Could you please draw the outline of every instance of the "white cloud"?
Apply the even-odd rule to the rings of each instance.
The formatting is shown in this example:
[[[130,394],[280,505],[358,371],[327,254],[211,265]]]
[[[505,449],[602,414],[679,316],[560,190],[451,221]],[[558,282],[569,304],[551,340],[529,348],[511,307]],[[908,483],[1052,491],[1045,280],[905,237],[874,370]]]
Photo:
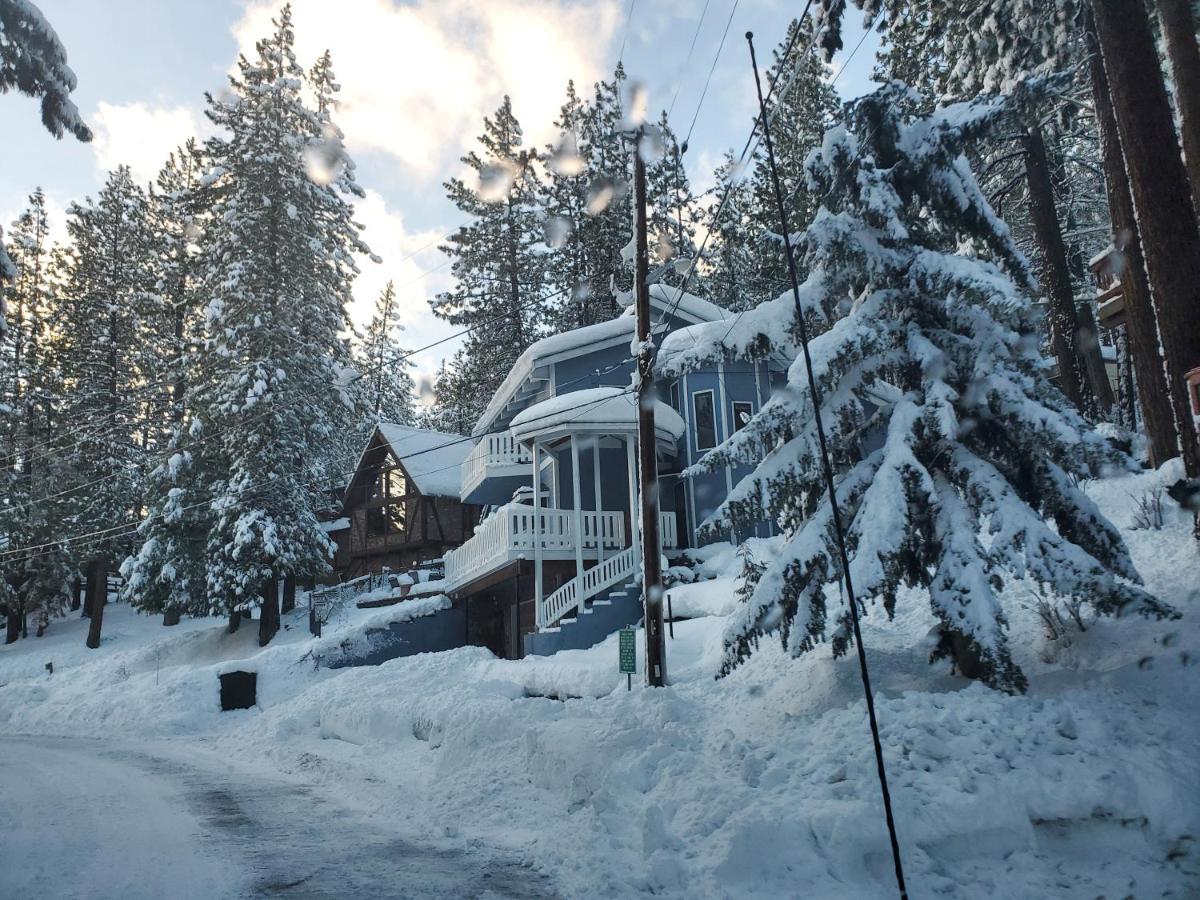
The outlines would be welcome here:
[[[123,164],[129,166],[136,181],[144,184],[153,180],[171,152],[190,137],[200,135],[204,124],[196,113],[184,106],[158,107],[139,102],[117,105],[101,102],[91,121],[95,134],[91,145],[99,167],[107,172]]]
[[[587,85],[606,73],[610,44],[621,15],[619,0],[590,0],[565,7],[540,0],[491,0],[483,4],[459,0],[422,0],[403,6],[389,0],[295,0],[293,10],[298,59],[307,66],[328,47],[342,88],[338,118],[352,152],[379,151],[395,157],[412,174],[424,180],[440,180],[477,135],[484,115],[492,113],[507,92],[529,140],[537,145],[549,139],[568,79]],[[252,3],[233,29],[240,51],[251,55],[255,41],[269,34],[278,2]]]

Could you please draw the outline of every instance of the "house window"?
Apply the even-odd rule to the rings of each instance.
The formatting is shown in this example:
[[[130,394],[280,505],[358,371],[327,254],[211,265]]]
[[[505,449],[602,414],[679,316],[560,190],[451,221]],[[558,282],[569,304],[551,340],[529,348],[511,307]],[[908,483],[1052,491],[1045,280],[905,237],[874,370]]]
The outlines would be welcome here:
[[[366,514],[367,533],[368,537],[379,538],[386,536],[387,532],[387,521],[384,509],[380,507],[367,509]]]
[[[732,404],[733,424],[732,430],[736,432],[749,423],[753,414],[753,404],[749,401],[734,401]]]
[[[698,451],[708,450],[716,446],[716,431],[714,393],[712,390],[694,392],[692,396],[693,406],[693,416],[695,424],[696,446]]]
[[[405,476],[402,470],[398,468],[393,468],[386,473],[388,498],[401,498],[407,495],[407,485]]]
[[[406,529],[406,505],[404,501],[391,503],[384,507],[386,518],[387,530],[389,534],[403,534]]]
[[[680,401],[680,389],[679,382],[678,381],[671,383],[670,390],[670,406],[677,412],[682,412]]]

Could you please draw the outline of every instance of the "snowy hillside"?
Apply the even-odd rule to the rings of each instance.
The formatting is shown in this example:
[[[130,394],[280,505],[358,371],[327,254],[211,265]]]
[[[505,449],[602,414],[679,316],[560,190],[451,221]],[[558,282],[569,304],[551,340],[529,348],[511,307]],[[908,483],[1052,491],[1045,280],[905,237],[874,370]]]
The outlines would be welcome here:
[[[251,627],[230,637],[216,620],[188,621],[170,632],[118,605],[110,609],[103,654],[87,654],[78,620],[55,622],[48,636],[0,649],[0,721],[4,731],[202,745],[241,769],[282,773],[357,815],[447,847],[511,847],[570,897],[857,897],[889,895],[892,872],[854,659],[831,660],[826,649],[792,661],[771,643],[731,676],[718,682],[725,618],[731,579],[676,587],[677,609],[700,617],[676,624],[670,654],[671,689],[627,691],[616,669],[616,637],[592,649],[513,662],[474,647],[398,660],[373,668],[318,670],[300,611],[268,649],[258,650]],[[1200,882],[1200,710],[1195,672],[1200,646],[1197,552],[1184,515],[1171,508],[1163,531],[1130,531],[1133,497],[1176,476],[1167,470],[1089,484],[1089,493],[1121,527],[1150,589],[1185,612],[1180,622],[1098,621],[1049,644],[1032,607],[1012,623],[1012,643],[1032,684],[1026,696],[1007,696],[926,665],[922,641],[933,625],[931,615],[888,622],[873,614],[865,622],[898,826],[913,897],[1192,897]],[[259,672],[259,709],[219,713],[216,673],[239,666]],[[402,604],[334,622],[322,643],[338,642],[404,608]]]

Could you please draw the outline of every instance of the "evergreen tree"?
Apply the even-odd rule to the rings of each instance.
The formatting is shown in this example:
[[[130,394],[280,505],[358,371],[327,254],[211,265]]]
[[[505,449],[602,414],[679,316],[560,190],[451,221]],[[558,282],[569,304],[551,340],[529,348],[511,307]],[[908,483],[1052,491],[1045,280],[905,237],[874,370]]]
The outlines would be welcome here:
[[[462,375],[464,352],[459,350],[449,365],[443,360],[434,382],[433,403],[422,418],[421,426],[434,430],[452,434],[469,435],[484,410],[491,395],[481,395],[475,391],[470,381]]]
[[[220,365],[196,394],[195,409],[222,469],[212,485],[214,519],[208,538],[207,592],[212,605],[233,612],[261,606],[260,642],[267,643],[278,627],[277,580],[286,575],[305,578],[327,570],[330,544],[317,522],[312,460],[335,431],[342,391],[339,380],[350,367],[348,348],[343,337],[356,253],[366,251],[345,195],[359,193],[338,132],[329,120],[332,77],[310,84],[322,105],[316,112],[304,103],[305,71],[296,63],[290,8],[285,6],[274,23],[274,34],[258,43],[253,59],[240,58],[230,101],[209,97],[209,116],[226,134],[208,142],[216,227],[206,242],[206,353]]]
[[[58,139],[68,130],[80,141],[90,141],[92,136],[69,95],[76,87],[76,77],[68,65],[66,51],[52,27],[35,5],[27,0],[0,0],[0,94],[14,89],[31,97],[41,97],[42,124]]]
[[[56,315],[51,252],[44,195],[39,188],[29,198],[29,206],[12,225],[10,250],[14,265],[12,288],[12,327],[0,337],[0,481],[0,546],[10,550],[0,554],[0,577],[11,593],[8,600],[13,616],[9,637],[25,631],[28,616],[36,617],[39,635],[51,618],[61,613],[69,581],[74,577],[62,545],[46,546],[60,537],[62,504],[55,496],[63,467],[54,449],[62,436],[54,430],[60,390],[52,326]],[[21,547],[41,547],[25,554],[16,551]]]
[[[534,151],[524,147],[521,128],[513,112],[510,99],[506,96],[494,116],[485,119],[484,132],[479,139],[482,155],[473,150],[460,160],[479,177],[478,188],[454,177],[445,183],[448,199],[472,220],[458,229],[441,249],[453,258],[454,287],[431,301],[434,313],[453,324],[472,328],[455,371],[481,396],[491,396],[520,354],[543,333],[548,312],[543,298],[546,276],[543,218],[539,201],[542,191]]]
[[[767,75],[769,83],[776,84],[776,91],[768,106],[773,136],[777,136],[775,154],[779,178],[787,206],[789,222],[797,225],[811,221],[819,205],[819,197],[812,193],[807,183],[804,165],[809,153],[820,144],[827,128],[832,125],[839,111],[840,103],[835,90],[828,84],[826,68],[817,52],[810,49],[809,23],[793,19],[784,38],[773,52],[773,62]],[[788,272],[782,249],[775,198],[764,149],[761,144],[755,154],[750,182],[755,222],[762,236],[749,245],[757,256],[745,289],[759,302],[778,295],[787,286]],[[791,53],[783,57],[790,45]]]
[[[714,232],[705,255],[708,267],[704,281],[704,289],[712,301],[727,309],[740,312],[756,305],[758,300],[751,295],[751,286],[755,283],[762,231],[757,222],[758,208],[751,185],[731,152],[727,152],[721,164],[714,172],[713,181],[718,187],[717,204],[724,192],[729,191],[724,204],[715,213]]]
[[[82,535],[131,521],[141,509],[141,467],[145,453],[146,418],[139,400],[158,391],[159,374],[145,340],[154,300],[154,255],[156,243],[149,217],[146,193],[134,183],[127,167],[112,172],[96,200],[70,206],[68,224],[72,245],[66,260],[65,296],[57,315],[62,334],[61,361],[64,384],[62,424],[76,428],[73,442],[64,455],[70,474],[66,487],[72,490],[66,522],[71,531]],[[98,585],[106,583],[108,567],[118,549],[109,542],[82,545],[83,559],[89,563],[88,579]],[[99,647],[103,600],[91,611],[92,625],[87,646]]]
[[[834,128],[809,162],[808,175],[824,202],[800,243],[809,274],[799,293],[806,318],[823,331],[810,346],[822,407],[815,411],[803,365],[793,365],[787,390],[778,392],[749,423],[702,461],[707,470],[736,463],[756,466],[732,491],[708,527],[738,528],[770,516],[787,538],[727,634],[727,671],[747,657],[763,635],[777,630],[791,653],[802,653],[828,637],[839,655],[849,644],[848,614],[836,590],[840,572],[814,425],[817,414],[825,424],[857,593],[863,602],[879,601],[890,616],[906,585],[926,590],[941,633],[935,657],[950,656],[959,670],[1004,690],[1019,691],[1027,684],[1006,641],[1005,579],[1029,579],[1053,597],[1088,602],[1101,614],[1178,615],[1136,586],[1140,580],[1118,532],[1076,486],[1075,480],[1113,462],[1113,452],[1046,379],[1033,335],[1032,278],[1005,225],[989,208],[962,154],[969,144],[1014,114],[1005,103],[991,98],[915,118],[902,113],[899,102],[912,92],[894,83],[855,103],[850,127]],[[723,354],[798,353],[791,291],[748,312],[732,329],[721,323],[665,345],[661,356],[668,375]]]
[[[201,436],[202,423],[191,415],[194,390],[201,372],[213,375],[211,363],[198,352],[202,336],[202,259],[199,251],[205,229],[211,227],[207,209],[208,193],[201,185],[202,154],[192,140],[171,154],[150,193],[151,217],[156,236],[155,285],[158,301],[154,308],[152,346],[164,393],[154,422],[156,458],[145,480],[146,516],[138,527],[139,547],[122,563],[122,599],[144,612],[162,613],[164,625],[176,625],[183,614],[203,615],[211,611],[205,591],[205,548],[213,519],[207,501],[216,462]]]
[[[358,367],[363,374],[367,402],[372,420],[409,425],[415,422],[414,400],[415,386],[411,371],[413,364],[407,357],[407,352],[396,342],[403,327],[399,322],[399,314],[393,282],[389,281],[377,300],[374,315],[367,329]]]

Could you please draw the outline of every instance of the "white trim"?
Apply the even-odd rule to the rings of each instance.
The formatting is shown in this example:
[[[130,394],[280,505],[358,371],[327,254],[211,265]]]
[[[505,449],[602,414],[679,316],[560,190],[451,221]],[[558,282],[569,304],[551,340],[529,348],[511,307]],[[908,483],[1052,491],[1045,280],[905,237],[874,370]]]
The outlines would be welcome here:
[[[732,433],[729,428],[730,400],[726,378],[724,356],[718,362],[718,381],[722,397],[721,408],[721,420],[724,434],[723,441],[728,441]],[[726,487],[726,498],[732,491],[733,487],[731,466],[724,466]]]
[[[575,550],[576,573],[574,577],[579,580],[583,574],[583,527],[580,468],[581,460],[578,445],[578,437],[575,433],[570,436],[570,450],[572,466],[573,510],[573,519]],[[581,592],[577,611],[582,615],[584,607],[584,599]]]
[[[696,419],[696,425],[693,433],[697,455],[710,451],[720,444],[720,440],[716,430],[718,426],[715,393],[715,389],[707,388],[690,393],[689,402]],[[702,394],[709,394],[711,399],[713,419],[714,442],[712,446],[702,448],[699,444],[699,427],[698,414],[695,404],[695,398]]]

